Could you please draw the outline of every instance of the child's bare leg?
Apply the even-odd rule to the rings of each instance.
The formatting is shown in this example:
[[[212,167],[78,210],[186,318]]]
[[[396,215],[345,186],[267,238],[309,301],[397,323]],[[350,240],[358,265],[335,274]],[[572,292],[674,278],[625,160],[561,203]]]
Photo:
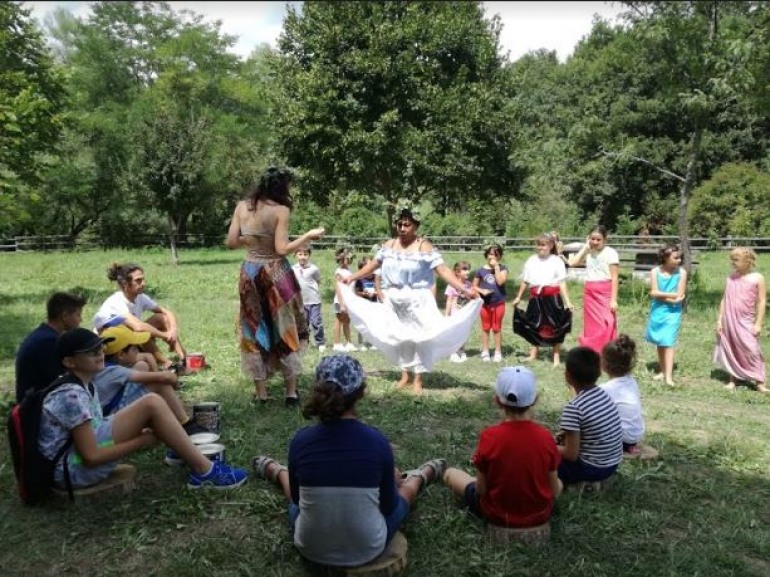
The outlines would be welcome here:
[[[673,378],[674,352],[674,347],[662,347],[663,351],[663,370],[665,382],[668,385],[674,385]]]
[[[296,387],[297,383],[297,378],[293,376],[288,376],[284,375],[285,395],[287,397],[297,397],[297,391]]]
[[[554,344],[553,347],[553,366],[557,368],[560,364],[560,358],[561,344]]]
[[[482,330],[481,337],[481,349],[482,353],[485,352],[489,352],[489,333]]]
[[[665,377],[665,347],[657,346],[658,366],[658,372],[653,376],[653,380],[663,380]]]
[[[286,469],[282,469],[278,474],[275,482],[282,490],[288,502],[292,501],[291,491],[290,487],[288,471]],[[275,469],[282,466],[282,465],[276,462],[269,462],[265,467],[265,477],[272,480]]]
[[[408,384],[409,380],[409,374],[407,370],[403,368],[401,378],[397,383],[396,386],[397,389],[401,389],[403,388]]]
[[[144,386],[150,391],[160,396],[165,401],[181,425],[187,422],[188,418],[181,401],[171,385],[155,384],[148,384]]]
[[[342,322],[342,328],[345,339],[347,343],[351,342],[350,322],[350,318],[346,313]]]
[[[419,476],[414,476],[403,480],[398,486],[397,489],[400,496],[404,498],[411,507],[411,506],[423,485],[423,479]],[[429,483],[435,480],[434,478],[435,472],[432,466],[427,466],[420,469]]]
[[[495,350],[495,354],[501,355],[502,332],[501,331],[497,331],[492,334],[494,334]]]
[[[460,469],[449,467],[444,474],[443,482],[452,492],[456,497],[463,498],[468,484],[475,481],[475,478]]]
[[[156,372],[159,370],[158,363],[155,357],[152,353],[146,352],[139,352],[137,356],[138,360],[132,368],[139,371],[149,371]],[[145,368],[139,368],[143,366]]]
[[[341,319],[341,313],[338,313],[335,318],[333,329],[333,344],[340,344],[341,328],[342,324]]]
[[[539,350],[537,346],[531,346],[530,349],[529,355],[525,360],[525,362],[528,362],[535,361],[537,358]]]
[[[183,459],[193,471],[199,474],[205,474],[211,470],[211,462],[198,451],[164,400],[158,395],[151,393],[144,396],[116,413],[113,420],[113,438],[116,443],[122,443],[139,437],[145,428],[151,428],[154,435]]]
[[[423,384],[422,373],[416,371],[414,375],[413,388],[413,392],[418,395],[421,395],[423,391]]]
[[[265,400],[268,398],[268,394],[266,385],[266,381],[262,380],[258,380],[254,380],[255,387],[255,391],[254,396],[261,400]]]
[[[729,374],[729,379],[728,384],[724,386],[725,389],[730,390],[735,390],[736,386],[736,378],[733,374]]]

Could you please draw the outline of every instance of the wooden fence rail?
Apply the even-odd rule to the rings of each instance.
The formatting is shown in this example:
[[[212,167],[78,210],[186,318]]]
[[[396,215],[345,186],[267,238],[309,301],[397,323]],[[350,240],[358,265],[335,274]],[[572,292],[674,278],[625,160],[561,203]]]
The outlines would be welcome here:
[[[64,234],[43,236],[18,236],[0,241],[0,252],[13,252],[73,250],[90,250],[114,248],[92,238],[78,238],[74,240]],[[728,237],[717,238],[695,237],[691,239],[692,248],[699,251],[728,250],[736,246],[747,246],[758,252],[770,252],[770,237]],[[678,243],[678,236],[657,236],[611,235],[610,245],[621,252],[634,252],[657,247],[670,242]],[[438,249],[445,252],[481,252],[490,237],[470,236],[428,236]],[[344,246],[366,253],[385,239],[380,237],[327,236],[313,243],[315,249],[331,249]],[[224,246],[224,237],[219,235],[190,234],[179,238],[177,245],[181,248]],[[168,238],[164,235],[133,235],[119,246],[126,248],[136,248],[154,246],[168,246]],[[508,251],[531,250],[534,245],[533,237],[495,237]],[[584,242],[585,237],[562,237],[565,245]]]

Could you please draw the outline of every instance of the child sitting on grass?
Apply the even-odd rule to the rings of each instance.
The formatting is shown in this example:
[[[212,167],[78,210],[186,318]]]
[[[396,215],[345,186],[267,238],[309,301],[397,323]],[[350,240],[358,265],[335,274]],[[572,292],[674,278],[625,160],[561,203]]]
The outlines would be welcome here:
[[[177,453],[191,469],[188,479],[188,487],[192,489],[207,487],[226,489],[241,486],[248,479],[245,471],[233,468],[220,461],[211,462],[196,448],[163,399],[155,394],[149,393],[109,417],[104,417],[97,392],[93,384],[93,377],[104,368],[103,345],[112,341],[112,337],[102,338],[84,328],[77,328],[61,334],[56,343],[57,353],[66,372],[63,378],[67,381],[46,395],[41,416],[39,444],[41,453],[51,460],[71,437],[73,443],[56,465],[54,480],[57,487],[65,488],[65,461],[73,489],[89,486],[105,480],[113,471],[122,457],[153,445],[160,440]]]
[[[482,431],[472,462],[478,471],[475,479],[460,469],[449,468],[444,475],[444,482],[457,497],[463,498],[470,510],[496,525],[511,527],[533,527],[547,522],[550,518],[555,498],[561,493],[562,484],[557,475],[559,452],[550,431],[532,420],[534,407],[538,399],[535,376],[527,367],[505,367],[500,371],[495,388],[494,402],[503,412],[503,421]]]
[[[611,397],[595,384],[601,373],[601,358],[592,348],[580,346],[569,350],[565,365],[565,379],[568,386],[575,395],[564,408],[562,416],[559,450],[562,460],[558,470],[559,478],[566,484],[603,481],[613,475],[622,459],[622,427],[617,408]]]
[[[605,383],[598,386],[607,392],[617,406],[623,433],[623,451],[633,455],[640,453],[637,445],[643,436],[645,429],[638,383],[631,373],[636,361],[636,344],[628,335],[621,334],[618,338],[606,344],[602,352],[602,369],[611,379]]]

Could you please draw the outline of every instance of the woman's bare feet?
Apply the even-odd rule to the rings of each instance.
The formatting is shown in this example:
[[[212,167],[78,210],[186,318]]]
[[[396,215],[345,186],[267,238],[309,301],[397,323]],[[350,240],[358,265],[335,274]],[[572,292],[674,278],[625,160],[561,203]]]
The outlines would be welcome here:
[[[401,379],[396,383],[396,387],[398,390],[405,388],[409,381],[409,374],[407,371],[403,371],[402,374]]]
[[[423,389],[422,376],[419,374],[415,374],[413,386],[413,393],[416,395],[422,395]]]
[[[664,380],[664,374],[661,372],[657,373],[651,378],[655,381],[659,381]]]
[[[730,381],[727,385],[724,386],[724,389],[731,391],[733,391],[736,389],[736,385],[734,381]]]
[[[770,390],[763,384],[765,383],[757,383],[755,390],[758,392],[762,393],[766,393],[770,392]]]

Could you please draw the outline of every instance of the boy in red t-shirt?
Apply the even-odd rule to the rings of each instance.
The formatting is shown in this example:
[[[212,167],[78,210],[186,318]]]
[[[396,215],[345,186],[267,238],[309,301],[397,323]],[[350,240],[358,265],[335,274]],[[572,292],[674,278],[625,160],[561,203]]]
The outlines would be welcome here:
[[[496,384],[494,403],[505,412],[503,421],[482,431],[472,462],[478,471],[475,479],[465,472],[455,468],[448,468],[443,479],[455,495],[462,498],[472,511],[495,525],[510,527],[531,527],[543,524],[550,519],[555,497],[561,493],[562,485],[557,473],[560,458],[556,444],[550,431],[532,420],[533,408],[537,400],[536,379],[532,371],[524,367],[504,367],[500,372]]]

